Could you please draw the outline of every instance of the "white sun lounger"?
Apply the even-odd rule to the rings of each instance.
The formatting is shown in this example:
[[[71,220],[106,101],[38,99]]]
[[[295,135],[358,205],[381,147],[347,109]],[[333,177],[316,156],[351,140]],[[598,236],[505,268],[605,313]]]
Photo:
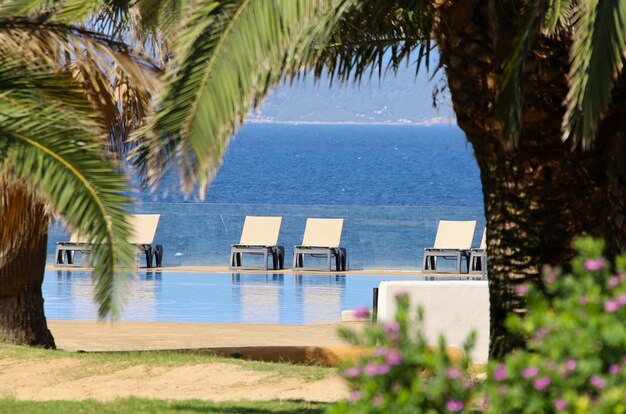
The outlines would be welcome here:
[[[262,270],[267,270],[269,266],[268,261],[270,254],[272,257],[273,269],[282,269],[284,266],[284,247],[277,245],[281,225],[282,221],[282,217],[263,216],[246,216],[243,227],[239,244],[235,244],[231,246],[230,261],[229,269],[260,269],[257,267],[244,267],[243,262],[243,254],[246,253],[264,256]]]
[[[486,276],[487,268],[486,240],[486,227],[484,230],[479,248],[472,248],[470,251],[469,261],[470,265],[469,273],[480,273],[484,276]]]
[[[134,229],[129,238],[129,243],[137,245],[138,251],[145,253],[147,267],[151,269],[153,256],[155,260],[156,267],[161,267],[162,262],[163,250],[161,245],[152,246],[154,238],[160,217],[160,214],[132,214],[129,219],[130,228]],[[87,243],[85,238],[80,238],[75,232],[71,236],[70,241],[57,243],[55,256],[56,264],[62,264],[68,266],[82,266],[74,262],[75,252],[79,252],[83,255],[88,256],[91,250],[91,245]],[[68,261],[64,264],[64,257]]]
[[[469,271],[469,251],[471,247],[476,221],[452,221],[440,220],[438,226],[435,242],[433,247],[424,249],[423,267],[423,271],[443,273],[461,273],[461,263],[463,258],[465,258]],[[445,269],[437,269],[437,258],[451,259],[456,261],[456,268],[451,270]]]
[[[327,257],[327,268],[330,272],[332,264],[331,258],[335,256],[335,269],[338,271],[346,271],[347,254],[346,249],[339,246],[343,227],[343,218],[308,218],[307,220],[302,244],[294,247],[293,266],[293,270],[320,270],[318,269],[304,269],[304,255],[310,255],[314,257]]]

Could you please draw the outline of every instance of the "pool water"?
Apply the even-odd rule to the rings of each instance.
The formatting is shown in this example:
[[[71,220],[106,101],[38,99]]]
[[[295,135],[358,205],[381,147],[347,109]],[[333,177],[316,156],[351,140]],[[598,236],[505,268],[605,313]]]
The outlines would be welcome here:
[[[373,290],[382,280],[424,280],[424,278],[414,277],[302,274],[195,273],[144,271],[128,286],[127,301],[119,319],[129,321],[152,321],[301,324],[308,323],[340,322],[342,311],[364,306],[372,307]],[[93,300],[93,286],[90,273],[82,271],[61,271],[47,270],[42,287],[46,317],[52,320],[97,320],[97,307]]]

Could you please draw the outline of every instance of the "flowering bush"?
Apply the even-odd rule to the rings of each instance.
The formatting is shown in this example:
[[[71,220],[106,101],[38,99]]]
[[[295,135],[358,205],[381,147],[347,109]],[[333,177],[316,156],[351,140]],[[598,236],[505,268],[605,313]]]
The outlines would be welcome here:
[[[352,391],[352,398],[331,408],[329,413],[438,413],[461,412],[518,413],[626,413],[626,273],[626,257],[617,258],[614,268],[602,257],[603,243],[589,238],[575,241],[579,255],[572,263],[572,274],[562,274],[559,269],[545,269],[541,283],[517,286],[516,293],[525,297],[527,304],[527,314],[522,317],[513,315],[506,321],[510,330],[527,338],[527,349],[513,352],[501,362],[490,362],[487,366],[487,379],[477,384],[468,373],[469,359],[465,357],[455,365],[444,351],[445,341],[441,338],[438,350],[428,347],[419,327],[422,320],[420,311],[417,328],[408,326],[408,299],[399,297],[397,318],[394,323],[368,328],[364,337],[343,331],[344,336],[353,343],[372,346],[371,354],[343,371]],[[469,354],[474,341],[471,336],[464,347],[465,356]]]
[[[418,312],[417,327],[409,326],[408,308],[410,303],[406,297],[399,297],[396,320],[391,323],[369,327],[362,338],[348,331],[341,332],[344,337],[354,344],[370,346],[372,353],[343,370],[343,375],[348,382],[352,391],[350,401],[340,403],[330,409],[330,413],[407,413],[430,412],[463,412],[469,403],[474,384],[467,372],[470,358],[466,357],[454,362],[446,351],[443,337],[438,348],[429,347],[419,326],[423,320],[421,310]],[[466,343],[464,351],[467,356],[474,342],[473,335]]]
[[[626,326],[626,258],[617,258],[615,275],[611,272],[610,265],[602,256],[603,243],[587,238],[577,240],[576,247],[580,254],[572,263],[572,275],[564,275],[557,269],[545,269],[543,276],[544,295],[535,285],[520,285],[516,292],[526,297],[528,312],[525,318],[511,317],[508,321],[509,329],[527,336],[527,350],[514,352],[502,363],[491,363],[488,367],[488,379],[484,385],[486,393],[485,406],[487,412],[549,413],[554,412],[598,412],[615,413],[626,412]]]

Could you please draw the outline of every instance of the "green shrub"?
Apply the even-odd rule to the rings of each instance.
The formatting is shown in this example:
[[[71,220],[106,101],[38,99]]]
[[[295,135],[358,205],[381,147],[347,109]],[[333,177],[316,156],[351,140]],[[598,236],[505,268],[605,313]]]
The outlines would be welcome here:
[[[528,311],[524,316],[511,315],[507,321],[510,330],[527,338],[527,349],[513,352],[501,362],[490,362],[487,366],[487,378],[478,384],[468,372],[469,360],[467,356],[454,365],[444,350],[446,340],[440,339],[439,349],[428,348],[420,327],[423,318],[419,310],[416,327],[409,325],[407,297],[398,298],[397,320],[391,324],[371,327],[362,337],[345,331],[343,335],[354,344],[367,345],[373,349],[371,355],[344,369],[343,373],[352,391],[352,399],[331,407],[329,413],[438,413],[461,412],[518,413],[626,413],[626,274],[626,257],[619,257],[613,267],[602,255],[604,243],[586,237],[575,242],[579,256],[572,261],[572,274],[562,274],[559,269],[547,268],[538,284],[518,285],[516,293],[525,297]],[[464,347],[465,355],[469,355],[475,339],[471,336]]]
[[[526,296],[528,312],[525,318],[511,317],[508,321],[508,328],[527,337],[527,350],[514,352],[501,363],[489,363],[488,379],[484,385],[486,412],[498,413],[507,412],[532,413],[569,412],[594,413],[626,413],[626,387],[624,366],[626,361],[626,286],[625,257],[619,257],[616,262],[617,273],[612,273],[610,264],[602,257],[603,243],[588,238],[577,240],[576,245],[579,255],[572,263],[572,275],[564,275],[557,269],[545,269],[542,284],[547,294],[543,294],[536,285],[520,285],[517,293]]]
[[[442,412],[442,407],[449,412],[461,412],[469,405],[475,384],[467,370],[470,361],[467,356],[474,342],[474,336],[470,337],[464,347],[464,355],[460,361],[452,361],[445,349],[445,342],[442,337],[438,348],[429,347],[420,328],[423,319],[421,310],[418,311],[417,327],[410,326],[408,314],[409,300],[405,297],[398,297],[396,321],[387,324],[371,326],[366,330],[362,338],[348,331],[341,331],[342,335],[353,344],[369,346],[371,350],[370,355],[343,369],[343,373],[352,391],[350,400],[337,404],[329,410],[331,414],[348,413],[432,413]]]

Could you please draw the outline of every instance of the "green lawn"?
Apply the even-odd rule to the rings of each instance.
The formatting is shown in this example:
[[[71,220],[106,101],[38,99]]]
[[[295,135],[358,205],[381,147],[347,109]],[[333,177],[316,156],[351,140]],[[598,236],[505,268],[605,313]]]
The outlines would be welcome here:
[[[44,402],[18,401],[11,399],[0,400],[0,413],[39,414],[109,414],[140,413],[213,414],[221,413],[230,414],[314,414],[323,413],[328,404],[299,401],[242,402],[216,403],[196,400],[174,401],[168,401],[131,398],[104,403],[91,400],[78,402],[62,401]]]

